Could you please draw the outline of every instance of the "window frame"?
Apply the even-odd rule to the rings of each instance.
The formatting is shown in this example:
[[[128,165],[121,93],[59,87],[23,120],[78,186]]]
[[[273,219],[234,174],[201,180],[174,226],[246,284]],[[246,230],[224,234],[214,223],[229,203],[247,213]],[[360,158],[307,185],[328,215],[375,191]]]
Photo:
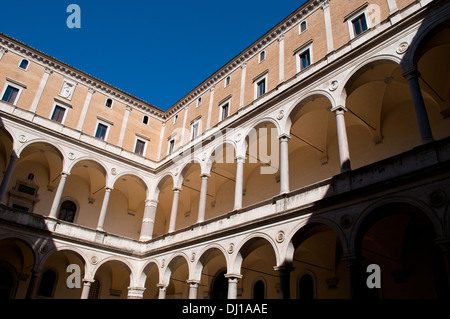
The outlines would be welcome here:
[[[145,156],[147,147],[147,141],[140,137],[136,136],[135,140],[134,149],[134,154],[141,156]],[[141,154],[137,152],[136,151],[138,143],[138,142],[142,142],[143,143],[142,152]]]
[[[22,92],[25,87],[12,82],[8,80],[6,80],[2,93],[1,101],[7,103],[11,104],[15,106],[16,106]],[[18,92],[14,100],[15,101],[11,103],[11,102],[3,100],[3,98],[5,94],[8,87],[9,86],[17,90],[18,90]]]
[[[307,20],[304,20],[300,22],[299,25],[299,34],[301,34],[307,31],[308,29],[308,25]],[[305,28],[302,32],[302,24],[305,24]]]
[[[111,128],[111,124],[108,123],[99,119],[97,119],[97,122],[94,133],[94,137],[98,139],[106,142],[108,138],[110,129]],[[103,139],[99,137],[96,136],[97,134],[98,129],[100,125],[102,125],[106,127],[105,137]]]
[[[74,224],[76,223],[79,207],[78,203],[71,198],[66,198],[61,200],[61,203],[58,210],[58,219],[66,222]],[[73,220],[71,221],[65,220],[67,219],[62,219],[60,218],[61,210],[62,207],[65,202],[72,202],[75,206],[75,210],[73,214]]]
[[[148,115],[144,114],[142,120],[142,124],[147,125],[149,125],[150,117]],[[146,122],[143,121],[146,119]]]
[[[259,98],[267,93],[268,79],[268,73],[267,73],[263,75],[254,80],[254,98],[255,100]],[[259,84],[264,81],[264,91],[260,96],[259,93]]]
[[[266,54],[267,56],[266,50],[263,50],[259,53],[258,58],[258,63],[260,63],[266,60]]]
[[[297,73],[309,68],[313,63],[312,43],[296,51],[295,56],[296,54],[296,61]],[[301,58],[302,57],[300,56],[307,52],[309,51],[309,65],[303,68],[302,67]]]
[[[69,108],[60,103],[55,102],[53,106],[52,110],[50,114],[50,120],[51,120],[57,123],[64,125],[67,116],[68,110]],[[54,120],[53,117],[55,111],[57,107],[64,109],[64,113],[61,122]]]
[[[171,137],[173,138],[170,138],[168,142],[167,155],[171,155],[173,152],[175,148],[175,137]],[[172,144],[172,148],[171,146]]]
[[[231,81],[231,76],[229,75],[225,77],[224,84],[224,88],[228,87],[229,85],[230,87]]]
[[[353,39],[358,37],[367,32],[370,28],[368,21],[369,21],[367,13],[367,7],[364,8],[360,10],[359,10],[347,18],[347,23],[349,31],[350,39]],[[365,20],[367,29],[358,34],[355,34],[354,24],[353,22],[362,15],[363,15]]]
[[[191,123],[191,141],[193,140],[200,135],[201,129],[201,119],[199,118],[195,120]],[[194,126],[197,125],[197,131],[194,137]]]
[[[178,113],[174,115],[174,119],[173,124],[175,125],[177,123],[178,119]]]
[[[219,115],[219,122],[221,122],[227,119],[230,115],[230,111],[231,99],[228,99],[219,105],[220,110]],[[227,114],[225,118],[223,118],[223,113],[225,104],[226,105],[228,105],[227,110]]]
[[[113,108],[114,100],[111,98],[107,97],[105,101],[105,102],[104,106],[109,109],[112,109]],[[111,105],[109,106],[107,106],[108,99],[109,100],[111,100]]]
[[[196,107],[200,107],[202,103],[202,97],[201,96],[197,98],[197,100]]]
[[[22,58],[18,66],[18,68],[22,70],[27,71],[30,64],[30,61],[28,59]],[[26,60],[27,64],[25,68],[21,67],[21,66],[24,60],[25,62]]]

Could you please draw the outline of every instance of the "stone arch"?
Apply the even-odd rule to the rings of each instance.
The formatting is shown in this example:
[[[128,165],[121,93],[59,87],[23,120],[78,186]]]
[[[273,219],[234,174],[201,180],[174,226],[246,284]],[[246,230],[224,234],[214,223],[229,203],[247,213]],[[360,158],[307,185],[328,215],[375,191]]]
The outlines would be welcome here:
[[[158,275],[158,277],[161,275],[159,270],[161,268],[159,263],[157,259],[152,259],[148,261],[147,261],[141,268],[138,273],[138,287],[144,287],[148,276],[148,272],[154,267],[156,267]]]
[[[127,171],[119,174],[112,179],[111,184],[114,186],[119,179],[125,176],[132,176],[139,180],[142,184],[143,186],[146,190],[146,198],[148,198],[150,194],[150,188],[148,183],[146,179],[139,173],[135,171]]]
[[[157,200],[157,199],[159,196],[161,186],[170,178],[172,179],[173,186],[174,184],[175,186],[175,181],[176,179],[172,173],[170,172],[163,174],[157,181],[155,185],[154,190],[151,192],[155,195],[153,195],[153,199]]]
[[[238,152],[238,148],[237,144],[233,141],[224,139],[223,141],[218,143],[208,152],[206,157],[207,159],[205,167],[205,172],[209,174],[210,174],[212,165],[215,161],[215,158],[213,154],[221,147],[223,148],[225,146],[230,144],[233,149],[235,154],[237,157]]]
[[[197,260],[192,269],[192,277],[197,279],[201,277],[201,273],[204,266],[209,260],[209,257],[212,251],[218,251],[221,253],[225,260],[228,265],[228,255],[224,248],[220,245],[218,244],[210,244],[208,245],[202,249]]]
[[[68,168],[68,172],[71,173],[74,167],[78,164],[84,161],[96,163],[94,164],[98,165],[101,169],[102,170],[101,172],[105,175],[106,183],[107,187],[109,184],[110,174],[109,174],[106,166],[102,162],[95,158],[91,156],[84,156],[76,159],[71,163],[70,164]]]

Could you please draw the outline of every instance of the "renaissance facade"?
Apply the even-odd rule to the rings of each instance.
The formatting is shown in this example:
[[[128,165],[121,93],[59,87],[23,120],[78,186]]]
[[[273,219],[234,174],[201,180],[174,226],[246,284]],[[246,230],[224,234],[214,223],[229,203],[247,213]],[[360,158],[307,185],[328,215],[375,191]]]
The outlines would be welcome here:
[[[450,5],[447,1],[413,0],[309,0],[166,111],[162,110],[8,36],[0,33],[0,174],[0,294],[2,298],[200,298],[440,298],[449,296],[450,268],[450,69]],[[366,283],[368,265],[379,265],[382,287],[370,289]],[[74,264],[81,270],[79,288],[67,284]]]

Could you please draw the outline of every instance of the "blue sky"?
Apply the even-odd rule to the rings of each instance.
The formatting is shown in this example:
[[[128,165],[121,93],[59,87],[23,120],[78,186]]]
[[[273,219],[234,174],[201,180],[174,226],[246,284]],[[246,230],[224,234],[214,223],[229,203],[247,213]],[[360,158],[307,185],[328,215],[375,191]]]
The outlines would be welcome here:
[[[303,4],[305,1],[282,0],[272,1],[265,0],[189,1],[140,1],[136,0],[120,1],[92,1],[83,0],[61,1],[7,1],[2,4],[3,13],[0,22],[0,31],[41,51],[125,91],[164,110],[168,109],[203,81]],[[79,5],[81,9],[81,29],[69,29],[66,24],[67,17],[71,14],[66,12],[67,6],[72,3]]]

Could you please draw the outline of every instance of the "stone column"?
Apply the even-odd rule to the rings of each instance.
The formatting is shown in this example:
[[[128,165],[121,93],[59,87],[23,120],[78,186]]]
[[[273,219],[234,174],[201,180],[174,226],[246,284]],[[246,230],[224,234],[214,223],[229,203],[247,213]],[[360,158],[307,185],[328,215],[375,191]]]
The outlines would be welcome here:
[[[243,187],[243,168],[245,160],[245,157],[241,156],[236,157],[237,163],[236,176],[235,191],[234,210],[237,210],[242,208]]]
[[[36,111],[38,104],[40,100],[45,87],[49,77],[52,72],[50,69],[46,68],[45,70],[39,86],[29,111],[34,113]]]
[[[290,265],[283,265],[285,266],[274,267],[275,270],[279,272],[280,288],[279,295],[280,299],[290,299],[290,273],[295,269]]]
[[[140,237],[140,241],[143,241],[151,239],[152,237],[154,227],[154,223],[157,207],[158,201],[156,200],[146,200],[145,203],[144,213],[141,230]]]
[[[335,112],[336,118],[337,135],[340,161],[341,172],[345,172],[351,170],[350,158],[348,142],[345,120],[344,115],[347,110],[343,106],[339,106],[331,110]]]
[[[403,76],[407,79],[409,86],[413,102],[414,109],[416,120],[419,129],[422,145],[433,141],[433,138],[428,116],[427,113],[423,98],[418,79],[420,77],[420,73],[414,69],[404,73]]]
[[[208,178],[211,176],[207,174],[202,174],[201,176],[202,180],[200,193],[199,206],[197,222],[198,223],[204,222],[206,209],[207,191],[207,186]]]
[[[109,202],[111,191],[112,189],[108,187],[105,188],[105,193],[103,201],[99,219],[98,223],[97,230],[101,231],[105,231],[104,230],[103,228],[106,216],[107,209]]]
[[[81,296],[80,300],[81,299],[88,299],[90,290],[92,283],[94,283],[94,280],[90,280],[85,278],[84,280],[83,278],[83,286]]]
[[[26,299],[33,299],[36,292],[37,286],[41,272],[33,269],[31,272],[32,273],[28,287],[26,295]]]
[[[58,210],[64,189],[68,174],[63,172],[62,174],[61,172],[61,177],[51,208],[49,216],[51,218],[57,219]]]
[[[360,296],[360,271],[361,273],[360,266],[360,259],[358,256],[354,255],[348,255],[341,258],[346,261],[347,261],[347,263],[350,285],[350,295],[351,299],[358,299]]]
[[[240,278],[242,278],[242,275],[226,274],[225,277],[228,278],[228,294],[227,298],[230,299],[237,299],[237,289],[238,283]]]
[[[7,168],[0,186],[0,203],[2,204],[6,204],[5,198],[4,198],[10,181],[16,164],[18,159],[18,157],[14,154],[13,153],[10,157],[10,161]]]
[[[164,299],[166,298],[166,294],[167,284],[158,284],[157,286],[159,289],[158,299]]]
[[[177,215],[179,198],[180,193],[181,189],[179,188],[174,188],[173,191],[174,192],[172,206],[170,220],[169,228],[168,232],[170,233],[175,231]]]
[[[188,280],[187,282],[189,285],[189,294],[188,299],[197,299],[198,295],[198,287],[200,282],[197,280]]]
[[[143,295],[146,288],[144,287],[128,287],[128,292],[127,299],[143,299]]]
[[[289,170],[288,147],[288,142],[290,137],[286,135],[282,135],[281,137],[280,135],[280,194],[285,194],[289,193],[290,189],[289,188]]]

